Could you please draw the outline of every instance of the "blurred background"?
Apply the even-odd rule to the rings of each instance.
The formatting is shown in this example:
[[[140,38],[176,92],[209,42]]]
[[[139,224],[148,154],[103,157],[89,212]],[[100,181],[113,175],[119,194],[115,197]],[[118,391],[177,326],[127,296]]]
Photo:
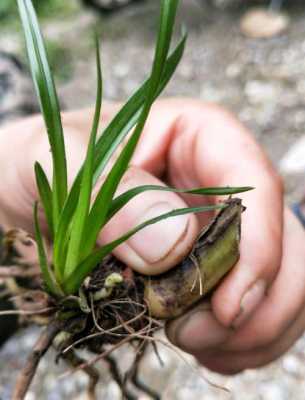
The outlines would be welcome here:
[[[261,1],[239,0],[183,0],[181,4],[178,24],[186,23],[189,35],[185,56],[164,96],[188,96],[219,103],[232,111],[246,124],[266,150],[285,180],[287,202],[299,199],[305,191],[305,59],[305,3],[300,0],[271,0]],[[112,101],[126,100],[146,77],[152,61],[159,8],[159,0],[33,0],[39,14],[63,109],[81,108],[94,103],[95,89],[95,66],[92,33],[95,28],[101,37],[105,97]],[[161,367],[153,354],[148,356],[142,370],[146,381],[163,393],[162,400],[183,399],[304,400],[305,386],[305,338],[301,338],[291,351],[275,363],[261,370],[247,371],[235,377],[226,378],[203,371],[209,379],[229,389],[230,393],[212,387],[167,349],[160,351],[166,365]],[[15,3],[11,0],[0,0],[0,125],[38,110],[27,68],[24,43]],[[64,366],[55,367],[54,354],[50,353],[44,361],[26,400],[45,400],[80,399],[87,380],[81,373],[61,381],[57,379]],[[16,373],[36,338],[37,330],[23,330],[0,347],[0,400],[9,399]],[[101,364],[102,381],[99,385],[99,399],[120,399],[118,390]],[[124,350],[119,356],[123,365],[128,362],[130,355]]]

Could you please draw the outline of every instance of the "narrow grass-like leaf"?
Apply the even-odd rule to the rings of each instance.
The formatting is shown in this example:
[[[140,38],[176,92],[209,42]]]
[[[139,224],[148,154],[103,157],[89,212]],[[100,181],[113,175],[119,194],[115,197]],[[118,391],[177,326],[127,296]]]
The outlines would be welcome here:
[[[48,179],[42,167],[39,162],[35,162],[35,171],[36,183],[38,188],[39,194],[44,210],[50,234],[53,239],[54,236],[54,231],[52,213],[52,192],[49,184]]]
[[[107,164],[109,160],[117,148],[137,122],[141,113],[145,99],[145,95],[149,86],[150,80],[149,78],[127,102],[116,115],[105,130],[96,143],[94,175],[94,182],[96,182],[101,173]],[[61,215],[54,243],[54,264],[58,265],[65,262],[65,253],[67,245],[67,234],[70,223],[77,204],[79,193],[81,178],[81,170],[73,184]],[[157,92],[155,98],[161,93],[169,81],[176,69],[182,57],[185,47],[186,35],[185,33],[167,60],[163,73],[161,82]]]
[[[53,254],[53,261],[55,269],[60,274],[62,264],[65,265],[66,261],[66,255],[71,228],[71,222],[73,218],[73,215],[77,206],[81,180],[81,174],[79,174],[70,191],[65,205],[60,218],[56,234],[54,239]]]
[[[115,248],[146,227],[166,219],[191,213],[197,213],[222,209],[227,207],[226,203],[217,205],[205,206],[179,209],[168,212],[144,222],[132,229],[122,236],[114,241],[102,247],[89,255],[71,274],[65,281],[64,285],[64,289],[67,294],[72,294],[76,292],[84,280],[93,270],[103,258],[112,252]]]
[[[80,191],[77,208],[73,217],[70,241],[69,242],[67,256],[65,270],[61,273],[68,276],[75,268],[79,262],[79,257],[82,237],[89,213],[93,181],[94,163],[94,155],[95,145],[100,119],[102,99],[102,79],[101,64],[98,38],[96,36],[96,53],[97,75],[97,86],[96,103],[94,119],[85,161],[83,166],[82,179]]]
[[[142,111],[148,89],[151,83],[151,78],[149,78],[142,86],[128,101],[121,109],[113,119],[98,140],[96,147],[95,173],[94,180],[96,182],[101,173],[118,146],[136,124],[138,121]],[[155,94],[154,100],[159,96],[166,86],[173,75],[182,57],[184,52],[187,35],[185,32],[174,50],[168,58],[165,64],[162,77],[158,89]]]
[[[44,44],[34,8],[30,0],[18,0],[18,6],[25,34],[27,51],[34,83],[39,100],[47,131],[53,159],[53,185],[52,189],[53,201],[53,223],[55,230],[58,222],[60,212],[64,204],[67,194],[67,171],[64,140],[60,112],[58,99],[52,74],[50,69]]]
[[[133,188],[123,193],[117,197],[113,200],[109,209],[107,217],[107,222],[121,209],[131,200],[138,195],[147,191],[163,191],[184,194],[196,195],[207,196],[216,196],[231,195],[241,193],[252,190],[254,189],[251,187],[209,187],[205,188],[185,189],[178,189],[170,187],[154,185],[145,185]]]
[[[90,212],[87,225],[84,232],[84,236],[82,253],[85,258],[94,247],[99,232],[105,223],[107,214],[114,194],[124,173],[127,169],[140,137],[162,79],[162,75],[167,57],[171,41],[177,8],[178,4],[178,0],[163,0],[161,4],[161,11],[159,31],[150,82],[146,97],[145,103],[140,116],[136,127],[132,135],[129,139],[108,175],[97,196]]]
[[[41,232],[38,219],[38,203],[36,202],[34,206],[34,213],[35,235],[36,241],[38,248],[38,252],[41,270],[44,281],[48,292],[57,297],[63,296],[63,291],[59,287],[53,274],[49,266],[44,246]]]

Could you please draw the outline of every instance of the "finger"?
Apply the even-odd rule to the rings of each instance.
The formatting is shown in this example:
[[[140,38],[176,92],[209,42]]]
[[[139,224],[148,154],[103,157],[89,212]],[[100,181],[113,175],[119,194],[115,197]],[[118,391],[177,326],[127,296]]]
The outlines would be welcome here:
[[[252,318],[247,324],[236,331],[226,329],[217,322],[210,309],[202,304],[181,318],[168,324],[167,331],[170,340],[175,344],[194,355],[200,354],[200,360],[210,367],[223,366],[219,371],[230,370],[235,370],[235,366],[240,364],[231,363],[233,357],[243,360],[243,368],[246,368],[250,358],[252,363],[256,360],[262,364],[279,356],[289,347],[302,331],[298,328],[299,324],[304,328],[305,320],[302,316],[305,302],[305,250],[304,246],[305,240],[305,233],[300,223],[287,208],[285,214],[283,257],[281,269],[265,299]],[[224,353],[228,359],[224,357]]]
[[[228,374],[236,373],[248,368],[256,368],[264,365],[276,359],[286,352],[304,331],[305,325],[305,310],[304,306],[305,300],[305,270],[304,266],[305,260],[305,233],[300,223],[290,211],[286,210],[284,230],[284,247],[282,268],[278,277],[275,281],[265,301],[257,311],[254,317],[251,321],[229,338],[217,348],[202,349],[197,351],[198,358],[201,363],[216,372]]]
[[[244,127],[232,116],[218,107],[187,100],[159,103],[154,109],[139,147],[134,163],[155,173],[168,172],[170,182],[178,187],[207,186],[231,186],[251,185],[255,187],[254,191],[241,195],[247,208],[243,216],[242,227],[241,254],[240,260],[212,297],[212,306],[215,314],[219,321],[226,326],[238,326],[245,322],[263,299],[266,289],[270,285],[277,273],[281,261],[282,215],[282,189],[280,181],[264,153]]]
[[[264,301],[257,310],[253,318],[236,332],[236,334],[226,344],[224,349],[233,351],[250,350],[269,345],[285,333],[301,313],[304,308],[305,302],[305,233],[303,227],[290,210],[286,209],[285,215],[283,255],[281,268],[278,275],[273,284],[270,288]]]
[[[252,369],[262,367],[274,361],[287,352],[304,331],[305,327],[305,310],[304,308],[298,317],[287,330],[287,331],[274,342],[256,349],[248,351],[230,351],[212,350],[209,352],[200,352],[202,353],[196,356],[199,362],[206,367],[215,372],[228,375],[236,374],[246,369]]]
[[[128,265],[139,272],[151,275],[158,274],[166,271],[181,260],[185,256],[189,253],[198,234],[198,225],[196,217],[191,214],[168,219],[147,227],[132,237],[114,250],[114,254],[120,259]],[[109,222],[102,231],[100,238],[100,243],[107,243],[116,239],[134,227],[150,219],[178,208],[188,207],[185,203],[178,195],[168,192],[151,191],[142,193],[134,198],[115,215]],[[137,186],[144,185],[164,185],[161,181],[147,172],[132,166],[122,178],[117,195]]]
[[[39,199],[34,174],[34,162],[39,160],[51,182],[52,176],[52,162],[50,150],[44,123],[40,115],[35,115],[7,125],[0,129],[0,167],[2,172],[0,183],[0,207],[1,223],[7,227],[19,227],[33,233],[33,202]],[[93,115],[92,110],[84,109],[84,110],[65,113],[62,116],[67,151],[68,171],[68,179],[71,184],[85,155],[85,151],[90,132]],[[116,106],[108,103],[103,109],[101,118],[102,124],[107,124]]]
[[[198,116],[202,121],[190,145],[195,149],[193,159],[194,169],[201,185],[212,186],[238,186],[249,185],[256,187],[254,191],[241,195],[247,208],[242,219],[242,232],[240,248],[241,256],[235,267],[212,297],[212,305],[214,313],[220,322],[226,326],[239,326],[253,314],[257,306],[263,299],[265,291],[277,273],[281,257],[282,217],[282,200],[281,189],[271,167],[261,150],[248,133],[232,116],[217,110],[202,110]],[[172,155],[172,170],[177,171],[180,158],[178,153]],[[181,133],[183,148],[187,147],[186,141]],[[191,122],[182,121],[181,131],[185,131],[183,125]],[[175,177],[176,184],[179,184],[179,175]],[[177,148],[179,137],[176,143]]]
[[[227,341],[234,332],[220,324],[213,314],[210,303],[202,302],[190,311],[181,317],[167,323],[166,326],[166,333],[169,340],[175,345],[179,347],[183,350],[195,356],[205,351],[209,351],[217,349]]]

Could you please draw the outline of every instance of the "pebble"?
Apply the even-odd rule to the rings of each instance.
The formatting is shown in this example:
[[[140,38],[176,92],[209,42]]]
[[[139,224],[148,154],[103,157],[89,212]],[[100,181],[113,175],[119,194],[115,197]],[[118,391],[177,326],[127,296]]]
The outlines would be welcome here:
[[[129,65],[126,63],[117,63],[114,67],[114,73],[117,78],[123,78],[127,76],[129,72]]]
[[[281,160],[279,164],[280,171],[284,174],[288,174],[305,173],[305,136],[303,136],[295,142],[288,150]]]
[[[117,384],[114,382],[110,382],[107,386],[107,399],[111,400],[114,399],[118,399],[122,396],[120,396],[120,391]]]
[[[248,11],[242,18],[240,22],[240,29],[242,33],[246,36],[250,38],[254,38],[258,39],[263,38],[270,38],[278,35],[284,32],[288,28],[289,24],[289,17],[282,13],[262,8],[256,8]]]
[[[269,102],[277,96],[279,92],[279,88],[274,84],[273,83],[256,80],[252,81],[250,81],[246,83],[244,90],[246,96],[251,104],[256,104],[265,103]]]
[[[218,88],[214,85],[208,84],[210,83],[205,82],[202,87],[200,94],[200,98],[207,102],[221,103],[221,102],[225,96],[225,92],[220,88]]]
[[[230,64],[226,69],[226,76],[229,78],[235,78],[239,76],[242,72],[242,68],[240,64]]]
[[[25,399],[26,400],[36,400],[36,397],[34,393],[30,391],[29,391],[26,396]]]
[[[288,400],[288,396],[283,387],[278,384],[274,382],[261,386],[261,390],[262,398],[265,400]]]
[[[292,374],[296,375],[300,374],[300,372],[304,371],[303,363],[295,356],[289,354],[283,358],[282,365],[284,370],[289,373]]]

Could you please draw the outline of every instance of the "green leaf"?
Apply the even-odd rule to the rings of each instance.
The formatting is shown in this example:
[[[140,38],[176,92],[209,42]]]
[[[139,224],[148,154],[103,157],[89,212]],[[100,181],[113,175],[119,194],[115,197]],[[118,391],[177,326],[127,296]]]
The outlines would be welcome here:
[[[38,189],[40,197],[44,210],[50,234],[53,239],[54,236],[54,230],[52,214],[52,192],[49,184],[48,179],[42,167],[39,162],[35,162],[35,170],[36,182]]]
[[[36,14],[33,6],[31,0],[18,0],[18,6],[25,34],[27,51],[34,83],[40,103],[40,107],[44,118],[52,154],[53,160],[53,185],[52,189],[53,203],[53,221],[54,229],[56,230],[60,212],[64,204],[67,194],[67,171],[65,149],[63,133],[60,112],[58,99],[51,71],[49,65],[43,39],[39,27]]]
[[[34,213],[35,235],[36,241],[38,248],[38,252],[41,270],[44,282],[48,291],[52,294],[57,297],[62,297],[64,294],[58,285],[51,269],[48,263],[41,232],[38,219],[38,204],[39,203],[35,202],[34,209]]]
[[[135,129],[104,182],[98,194],[92,207],[84,233],[82,253],[85,258],[95,246],[99,232],[105,223],[109,207],[114,194],[122,177],[126,171],[142,132],[162,79],[162,74],[164,70],[172,36],[176,13],[178,4],[178,0],[163,0],[161,3],[161,8],[160,25],[155,54],[149,86],[147,91],[145,103]]]
[[[95,183],[97,181],[103,170],[119,145],[125,138],[138,121],[145,101],[147,91],[151,81],[150,77],[125,104],[113,119],[98,140],[96,146],[95,174],[94,179]],[[183,55],[187,36],[185,32],[174,50],[168,58],[165,65],[161,81],[154,99],[156,99],[164,89],[174,73]]]
[[[55,272],[59,274],[59,278],[61,279],[60,272],[62,269],[62,265],[64,266],[66,262],[66,253],[71,230],[71,224],[75,210],[77,206],[80,187],[80,182],[76,182],[81,180],[81,174],[79,174],[70,191],[65,205],[63,210],[61,214],[58,226],[54,240],[53,253],[53,261],[55,268]]]
[[[83,166],[82,179],[78,203],[73,219],[70,240],[68,247],[68,249],[65,269],[64,271],[64,275],[69,275],[75,268],[79,262],[79,257],[82,237],[89,213],[93,181],[94,163],[94,155],[95,145],[100,119],[102,99],[102,79],[101,64],[98,39],[96,36],[96,53],[97,75],[97,86],[96,103],[94,119],[85,161]]]
[[[197,195],[212,196],[216,196],[231,195],[248,191],[254,189],[251,187],[216,187],[188,189],[178,189],[170,187],[154,185],[146,185],[133,188],[127,191],[115,198],[112,202],[108,212],[107,218],[107,222],[121,209],[131,200],[138,195],[144,192],[149,191],[163,191],[184,194]]]
[[[72,294],[76,292],[84,280],[102,260],[106,256],[112,252],[115,248],[146,227],[166,219],[191,213],[197,213],[227,208],[227,204],[219,204],[219,205],[185,208],[174,210],[151,219],[135,227],[116,240],[102,247],[89,255],[65,281],[64,285],[64,289],[67,294]]]
[[[146,92],[149,86],[150,78],[142,86],[127,102],[121,109],[114,118],[97,141],[95,155],[95,172],[94,181],[95,183],[112,155],[122,141],[137,122],[141,113],[145,99]],[[54,243],[54,264],[59,265],[65,262],[65,254],[67,246],[67,242],[70,223],[77,204],[79,194],[81,178],[81,170],[73,184],[61,215]],[[177,67],[184,51],[186,39],[186,34],[183,35],[177,46],[168,59],[165,66],[161,82],[156,97],[160,94],[167,84]]]

